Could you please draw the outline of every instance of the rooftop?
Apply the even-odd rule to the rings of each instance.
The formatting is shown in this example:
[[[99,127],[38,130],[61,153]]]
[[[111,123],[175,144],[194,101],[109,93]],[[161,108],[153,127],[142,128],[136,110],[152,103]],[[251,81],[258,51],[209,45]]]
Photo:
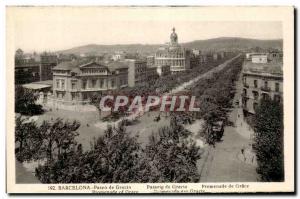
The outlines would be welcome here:
[[[283,68],[282,70],[283,63],[281,62],[276,62],[258,63],[253,63],[250,61],[246,61],[245,63],[244,61],[243,72],[243,73],[252,74],[257,74],[267,76],[282,76],[283,74]]]
[[[129,67],[125,64],[125,63],[117,61],[112,61],[114,62],[110,62],[106,64],[108,68],[110,71],[114,71],[118,69],[124,69]]]
[[[47,84],[43,84],[35,82],[33,83],[31,83],[22,85],[24,88],[32,90],[40,90],[46,88],[50,88],[52,87],[52,83],[51,85]]]
[[[62,62],[52,69],[59,70],[71,70],[77,67],[80,67],[81,65],[88,64],[88,62],[84,60],[85,61],[79,60],[81,61],[75,60],[71,61],[68,61]]]

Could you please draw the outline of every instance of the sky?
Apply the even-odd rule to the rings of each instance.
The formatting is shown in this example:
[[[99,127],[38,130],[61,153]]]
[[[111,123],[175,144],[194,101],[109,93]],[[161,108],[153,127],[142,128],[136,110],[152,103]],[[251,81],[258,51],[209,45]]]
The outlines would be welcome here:
[[[198,10],[190,9],[146,8],[74,8],[50,7],[46,8],[18,7],[7,9],[7,26],[8,30],[7,37],[9,37],[14,45],[15,49],[20,48],[25,51],[51,51],[62,50],[83,45],[92,44],[131,44],[135,43],[146,44],[162,44],[169,41],[169,36],[174,26],[180,42],[186,42],[221,37],[238,37],[260,39],[282,39],[282,23],[273,19],[252,20],[256,17],[245,17],[237,9],[230,12],[225,10],[223,15],[217,10],[208,11],[209,9],[202,9]]]

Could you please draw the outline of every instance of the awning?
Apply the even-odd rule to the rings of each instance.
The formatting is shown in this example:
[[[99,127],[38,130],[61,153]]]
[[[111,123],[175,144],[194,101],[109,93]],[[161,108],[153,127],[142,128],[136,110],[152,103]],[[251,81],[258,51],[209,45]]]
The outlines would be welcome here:
[[[24,88],[34,90],[39,90],[47,88],[51,88],[51,85],[42,84],[30,83],[28,84],[21,85],[24,87]]]

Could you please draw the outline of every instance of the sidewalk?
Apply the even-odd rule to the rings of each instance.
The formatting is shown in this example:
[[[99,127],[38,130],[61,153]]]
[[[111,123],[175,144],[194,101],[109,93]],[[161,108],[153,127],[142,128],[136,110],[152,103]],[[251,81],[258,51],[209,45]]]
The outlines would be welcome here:
[[[41,184],[41,182],[35,177],[33,173],[27,170],[20,162],[16,161],[16,183],[19,184]]]
[[[237,122],[243,121],[241,113],[241,108],[238,106],[231,111],[229,118],[235,125],[233,126],[226,126],[224,129],[224,135],[221,142],[217,143],[215,148],[209,147],[206,154],[203,158],[207,159],[206,160],[201,170],[201,175],[200,182],[254,182],[258,181],[258,175],[256,172],[256,166],[255,155],[249,150],[250,140],[248,136],[247,136],[250,132],[241,131],[240,125]],[[240,98],[239,97],[241,92],[240,90],[241,78],[237,83],[237,90],[233,102]],[[239,113],[241,115],[238,117]]]
[[[226,127],[224,132],[223,141],[217,144],[216,143],[216,148],[211,147],[209,150],[209,154],[202,173],[200,181],[203,182],[253,182],[257,181],[258,176],[256,172],[256,166],[252,164],[249,164],[238,157],[241,153],[241,149],[247,147],[250,141],[237,133],[235,127]]]

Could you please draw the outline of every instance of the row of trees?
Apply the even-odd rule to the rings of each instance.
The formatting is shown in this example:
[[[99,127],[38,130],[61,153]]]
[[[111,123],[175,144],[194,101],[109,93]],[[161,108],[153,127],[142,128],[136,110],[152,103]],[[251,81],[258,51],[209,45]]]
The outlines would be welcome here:
[[[255,149],[257,160],[258,165],[257,172],[260,176],[262,181],[284,181],[284,164],[283,141],[283,108],[282,104],[276,101],[268,99],[262,99],[259,104],[256,110],[254,117],[254,125],[255,135],[254,144],[253,148]]]
[[[129,95],[131,94],[134,96],[138,95],[143,96],[143,95],[147,96],[151,94],[157,93],[160,94],[165,93],[170,91],[177,86],[194,78],[200,75],[205,73],[227,60],[233,57],[233,55],[226,57],[222,59],[203,64],[203,65],[191,69],[177,74],[173,74],[158,78],[159,79],[154,79],[146,82],[145,85],[137,86],[133,88],[130,88],[124,89]]]
[[[139,96],[160,95],[170,91],[177,86],[190,80],[200,75],[205,73],[227,60],[233,57],[233,55],[224,58],[223,59],[207,63],[198,67],[193,68],[193,69],[176,74],[172,74],[162,77],[155,79],[149,79],[141,85],[136,85],[135,87],[131,88],[128,87],[121,90],[119,90],[115,93],[111,91],[110,95],[123,95],[128,96],[132,100],[135,96]],[[91,102],[92,105],[96,106],[99,112],[99,116],[101,114],[101,110],[99,104],[101,99],[101,95],[96,95],[92,97]],[[122,115],[128,107],[124,107],[124,109],[118,111]],[[113,106],[113,103],[107,106]]]
[[[60,118],[50,122],[45,120],[39,127],[35,122],[30,121],[22,116],[16,118],[15,138],[16,146],[15,151],[16,157],[20,162],[41,159],[46,158],[48,163],[48,164],[61,156],[63,156],[73,149],[77,144],[74,138],[79,134],[75,131],[79,128],[80,124],[78,121],[68,122],[70,121],[64,121]]]
[[[188,139],[189,132],[185,131],[182,126],[178,125],[173,121],[171,126],[160,129],[158,133],[154,134],[149,137],[149,143],[146,147],[142,147],[137,141],[137,137],[130,137],[131,133],[126,131],[124,124],[121,123],[118,127],[109,127],[107,131],[101,136],[93,140],[91,150],[83,151],[81,145],[76,142],[77,130],[79,126],[78,121],[70,122],[59,119],[51,122],[46,121],[39,126],[33,122],[27,122],[20,117],[16,119],[16,156],[19,161],[44,159],[46,164],[39,166],[36,170],[36,175],[42,183],[97,183],[156,182],[197,182],[199,179],[196,163],[200,156],[199,148],[195,145],[194,141]]]
[[[214,144],[217,140],[217,136],[212,136],[214,135],[212,130],[213,126],[216,122],[221,121],[228,124],[228,112],[232,106],[232,100],[234,96],[235,92],[235,83],[240,73],[242,68],[243,59],[244,58],[240,57],[236,59],[229,63],[226,67],[220,71],[213,74],[212,76],[205,79],[202,79],[197,82],[190,91],[199,101],[200,107],[200,112],[197,112],[195,116],[196,118],[205,120],[205,125],[203,131],[199,133],[206,138],[207,143]]]

